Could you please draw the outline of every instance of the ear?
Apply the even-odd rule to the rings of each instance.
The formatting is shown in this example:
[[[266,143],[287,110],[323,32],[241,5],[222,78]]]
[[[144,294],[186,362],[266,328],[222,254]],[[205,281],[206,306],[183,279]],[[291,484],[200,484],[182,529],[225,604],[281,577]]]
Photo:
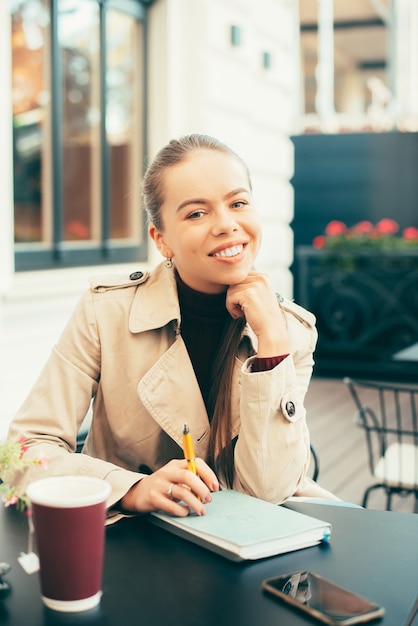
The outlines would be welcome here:
[[[153,223],[149,227],[149,234],[151,238],[154,242],[159,252],[166,258],[172,258],[173,254],[170,248],[165,242],[163,233],[159,230],[157,228]]]

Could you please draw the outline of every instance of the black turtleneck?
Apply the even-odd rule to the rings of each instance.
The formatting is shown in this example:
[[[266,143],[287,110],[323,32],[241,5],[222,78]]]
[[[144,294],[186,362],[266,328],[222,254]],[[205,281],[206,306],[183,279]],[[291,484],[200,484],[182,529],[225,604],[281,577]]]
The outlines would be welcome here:
[[[196,291],[185,284],[176,271],[176,277],[181,315],[181,326],[180,331],[188,351],[201,391],[206,407],[212,383],[212,368],[226,324],[232,318],[225,307],[226,292],[218,294],[208,294]]]

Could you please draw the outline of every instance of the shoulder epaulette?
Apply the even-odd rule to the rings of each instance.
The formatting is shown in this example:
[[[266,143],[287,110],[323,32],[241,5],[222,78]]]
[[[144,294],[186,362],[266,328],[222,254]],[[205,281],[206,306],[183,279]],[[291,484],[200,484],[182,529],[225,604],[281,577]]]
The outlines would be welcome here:
[[[302,323],[310,328],[314,328],[316,324],[316,319],[313,313],[312,313],[301,306],[277,293],[277,297],[279,301],[281,307],[286,311],[291,314],[295,317]]]
[[[91,277],[89,281],[91,289],[96,292],[103,292],[109,290],[125,288],[139,285],[147,281],[150,274],[149,272],[136,271],[128,275],[104,275]]]

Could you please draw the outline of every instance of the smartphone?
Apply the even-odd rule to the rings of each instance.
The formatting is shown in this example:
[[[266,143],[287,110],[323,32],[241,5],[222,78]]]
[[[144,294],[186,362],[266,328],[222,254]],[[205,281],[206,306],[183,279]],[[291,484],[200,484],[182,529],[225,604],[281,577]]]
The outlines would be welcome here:
[[[343,626],[367,622],[384,616],[384,608],[351,591],[339,586],[315,573],[304,571],[298,571],[293,573],[282,575],[264,580],[262,584],[264,590],[326,624]]]

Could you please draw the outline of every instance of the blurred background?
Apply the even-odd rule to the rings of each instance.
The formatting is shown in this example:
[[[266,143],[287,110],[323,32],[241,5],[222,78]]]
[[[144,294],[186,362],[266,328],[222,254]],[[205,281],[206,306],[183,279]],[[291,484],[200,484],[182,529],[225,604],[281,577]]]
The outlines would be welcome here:
[[[153,266],[160,258],[149,244],[140,196],[141,177],[148,160],[172,137],[191,132],[211,133],[230,145],[249,163],[256,199],[265,226],[258,268],[271,274],[278,291],[315,311],[322,326],[316,373],[348,373],[352,346],[369,374],[407,377],[418,362],[398,360],[392,356],[418,341],[417,264],[401,271],[408,279],[401,311],[391,309],[387,318],[377,324],[377,313],[400,280],[393,276],[389,285],[381,278],[372,309],[370,280],[358,297],[328,302],[325,294],[336,291],[332,276],[310,276],[312,241],[334,218],[351,225],[361,220],[395,219],[401,228],[418,225],[416,164],[418,155],[418,2],[412,0],[153,0],[12,0],[0,3],[0,79],[3,93],[0,104],[0,187],[3,191],[0,212],[0,437],[28,391],[91,274],[124,273]],[[309,290],[316,283],[323,289],[318,294]],[[370,329],[379,326],[379,331],[370,339]],[[329,329],[322,320],[333,321]]]

